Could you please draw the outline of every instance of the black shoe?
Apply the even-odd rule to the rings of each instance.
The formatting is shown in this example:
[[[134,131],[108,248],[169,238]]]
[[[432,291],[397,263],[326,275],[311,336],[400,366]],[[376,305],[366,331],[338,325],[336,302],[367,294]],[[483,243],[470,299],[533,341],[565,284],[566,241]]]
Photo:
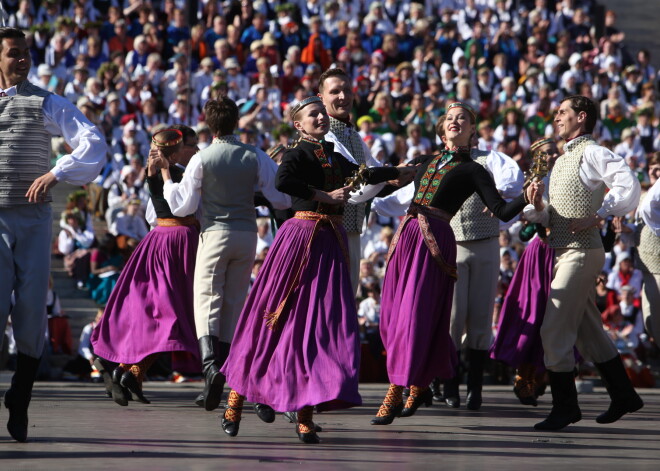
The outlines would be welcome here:
[[[98,370],[102,377],[104,383],[105,389],[106,394],[108,398],[112,398],[112,378],[110,368],[107,367],[105,363],[101,358],[96,357],[93,362],[94,367]]]
[[[201,407],[205,407],[204,402],[204,395],[202,391],[195,399],[194,402],[197,406]]]
[[[383,416],[378,416],[371,419],[371,425],[388,425],[392,423],[395,417],[400,417],[404,406],[403,402],[391,407],[389,404],[385,404],[388,409],[387,415]]]
[[[122,375],[120,381],[120,385],[125,388],[132,394],[133,400],[138,401],[145,404],[150,404],[150,402],[143,394],[141,385],[138,382],[135,376],[129,371],[125,371]]]
[[[283,414],[285,418],[290,422],[288,423],[297,423],[297,412],[293,411],[288,411],[290,412],[284,412]]]
[[[313,431],[306,433],[301,433],[300,430],[299,423],[296,426],[296,432],[301,442],[308,444],[317,444],[321,441],[316,432],[317,431]]]
[[[430,387],[431,391],[433,395],[433,400],[437,402],[444,402],[445,399],[441,389],[441,383],[440,378],[434,378],[429,387]]]
[[[458,376],[457,376],[444,382],[444,400],[447,405],[452,408],[460,408],[459,384],[459,380]]]
[[[420,394],[416,397],[413,396],[414,399],[411,407],[404,407],[401,412],[400,417],[408,417],[413,416],[418,408],[423,404],[427,407],[432,405],[433,400],[432,398],[433,394],[429,388],[427,388]]]
[[[274,422],[275,418],[275,411],[269,406],[264,404],[258,403],[254,403],[254,410],[259,418],[266,423],[270,423]]]
[[[15,401],[10,390],[5,393],[4,400],[5,407],[9,412],[9,419],[7,423],[7,430],[13,439],[19,442],[27,442],[28,420],[28,405],[19,404],[20,401]]]
[[[577,394],[573,372],[555,372],[549,371],[550,383],[553,400],[553,407],[548,417],[542,422],[535,424],[534,429],[544,431],[555,431],[560,430],[573,423],[580,421],[582,417],[580,409],[578,405]]]
[[[126,371],[122,367],[118,367],[113,370],[112,377],[112,386],[111,390],[113,399],[118,405],[123,406],[128,406],[128,395],[131,395],[126,388],[121,385],[121,379],[123,375]]]
[[[221,422],[221,426],[224,432],[228,435],[232,437],[236,436],[239,431],[240,421],[231,421],[225,418],[224,413]],[[241,410],[242,412],[242,408],[233,408],[226,404],[225,409]]]
[[[614,358],[604,363],[596,363],[611,400],[608,410],[597,417],[596,421],[601,424],[608,424],[618,421],[624,414],[634,412],[642,408],[644,404],[642,400],[635,390],[626,372],[620,354]]]

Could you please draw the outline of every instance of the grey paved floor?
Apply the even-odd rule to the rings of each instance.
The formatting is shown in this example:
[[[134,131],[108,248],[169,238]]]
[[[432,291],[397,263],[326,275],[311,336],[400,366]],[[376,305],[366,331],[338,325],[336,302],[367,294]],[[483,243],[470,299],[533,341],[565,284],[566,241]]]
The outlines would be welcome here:
[[[640,391],[647,405],[643,410],[609,426],[598,425],[593,418],[607,406],[608,400],[602,388],[580,396],[584,420],[560,433],[536,433],[531,427],[548,413],[550,399],[546,394],[538,408],[520,406],[508,387],[490,386],[486,388],[484,408],[477,413],[437,406],[421,410],[412,418],[398,419],[390,426],[375,427],[368,424],[386,389],[386,385],[368,384],[361,387],[365,405],[355,409],[318,415],[316,419],[324,428],[321,445],[303,445],[295,437],[292,425],[279,415],[274,424],[263,424],[247,406],[238,438],[226,438],[219,427],[219,411],[205,412],[191,403],[200,383],[145,383],[145,392],[153,402],[149,405],[133,404],[123,408],[103,396],[102,386],[93,384],[37,382],[31,410],[30,442],[22,444],[11,441],[4,427],[0,425],[0,470],[27,469],[147,469],[151,470],[244,469],[304,469],[308,470],[361,469],[437,469],[466,470],[608,469],[660,470],[660,389]],[[0,392],[6,388],[8,375],[0,376]],[[0,422],[6,422],[7,414],[4,408],[0,411]]]

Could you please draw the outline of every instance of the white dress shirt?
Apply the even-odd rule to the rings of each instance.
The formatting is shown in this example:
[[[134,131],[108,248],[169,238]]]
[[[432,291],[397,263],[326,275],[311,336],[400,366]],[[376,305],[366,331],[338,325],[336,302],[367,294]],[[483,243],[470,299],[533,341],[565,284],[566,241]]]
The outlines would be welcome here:
[[[623,216],[635,209],[639,201],[641,190],[639,182],[635,177],[623,158],[604,147],[596,145],[586,146],[579,168],[579,179],[590,190],[595,191],[602,182],[610,189],[605,196],[601,207],[596,213],[600,218],[605,219],[609,216]],[[540,223],[547,228],[549,224],[549,213],[546,205],[542,212],[537,212],[532,205],[527,205],[524,210],[525,218],[531,222]]]
[[[65,98],[54,94],[50,94],[44,98],[42,106],[45,130],[51,135],[62,136],[66,142],[73,150],[70,154],[65,154],[58,160],[51,171],[58,181],[63,181],[75,185],[85,185],[96,178],[106,161],[107,148],[104,137],[99,129],[94,126],[82,113],[82,112]],[[2,90],[9,96],[16,96],[16,85],[6,90]]]
[[[165,180],[163,193],[173,215],[181,217],[195,213],[200,205],[203,174],[202,162],[199,154],[195,154],[191,159],[181,182],[175,183],[171,180]],[[291,207],[291,200],[289,195],[280,192],[275,189],[275,178],[278,166],[262,150],[256,149],[258,169],[255,185],[255,191],[261,191],[271,203],[275,209],[286,209]]]
[[[648,191],[643,201],[638,210],[638,214],[644,222],[656,236],[660,236],[660,180],[658,180]]]

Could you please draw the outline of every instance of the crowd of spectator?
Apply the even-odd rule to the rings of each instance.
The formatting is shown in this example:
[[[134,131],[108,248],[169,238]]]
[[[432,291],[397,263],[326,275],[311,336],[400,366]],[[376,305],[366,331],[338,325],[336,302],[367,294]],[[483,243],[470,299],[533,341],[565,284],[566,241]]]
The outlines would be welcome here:
[[[601,115],[594,134],[601,144],[623,156],[643,184],[648,182],[648,158],[660,148],[660,106],[656,73],[649,50],[630,51],[616,23],[616,12],[605,9],[594,0],[290,0],[192,1],[172,0],[2,0],[6,24],[27,30],[33,63],[30,81],[72,101],[105,133],[110,151],[104,171],[84,194],[73,194],[63,215],[56,246],[65,257],[65,266],[80,288],[90,290],[101,305],[130,250],[149,230],[143,219],[148,197],[143,181],[151,134],[160,127],[182,123],[197,130],[200,150],[213,139],[203,117],[206,100],[227,94],[240,107],[239,139],[269,151],[276,161],[296,137],[287,113],[290,106],[317,92],[319,74],[331,67],[342,67],[352,77],[355,96],[353,119],[372,155],[384,165],[395,165],[436,150],[440,142],[434,132],[435,124],[451,101],[468,102],[478,113],[479,148],[494,149],[513,157],[524,171],[530,166],[529,146],[536,138],[553,136],[552,116],[563,96],[583,94],[599,102]],[[388,246],[399,221],[370,214],[363,234],[359,314],[365,337],[376,350],[380,288]],[[617,270],[624,270],[632,249],[619,236],[603,273],[606,287],[616,291],[603,311],[618,303],[638,303],[640,292],[632,276],[617,276]],[[502,234],[502,296],[523,246],[516,234],[525,222],[517,223]],[[255,274],[266,253],[273,229],[266,210],[260,224]],[[93,218],[103,218],[111,235],[93,234]],[[61,140],[53,139],[54,157],[67,152]]]

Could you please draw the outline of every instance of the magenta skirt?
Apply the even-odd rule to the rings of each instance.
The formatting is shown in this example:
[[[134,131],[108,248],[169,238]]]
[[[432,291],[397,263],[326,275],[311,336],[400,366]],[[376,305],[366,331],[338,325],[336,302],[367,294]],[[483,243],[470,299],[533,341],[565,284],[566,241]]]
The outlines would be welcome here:
[[[526,247],[522,255],[503,301],[498,324],[498,331],[490,351],[490,358],[501,361],[515,368],[519,367],[523,364],[531,364],[539,368],[544,368],[543,353],[540,332],[541,325],[543,320],[553,274],[554,258],[554,250],[537,237]]]
[[[228,359],[221,370],[226,376],[227,384],[249,401],[267,404],[277,411],[296,411],[306,406],[317,406],[317,410],[330,410],[361,405],[361,398],[358,392],[358,378],[360,359],[360,349],[356,308],[346,257],[336,233],[330,225],[322,225],[312,240],[315,221],[294,218],[286,221],[278,232],[252,288],[237,324]],[[273,329],[267,325],[266,315],[275,311],[286,298],[286,303]],[[339,235],[347,248],[347,240],[343,227],[339,226]],[[300,274],[295,289],[288,293],[299,270]]]
[[[409,220],[403,229],[387,267],[382,293],[380,326],[382,339],[387,355],[387,369],[390,383],[403,386],[427,386],[436,376],[445,379],[453,377],[457,359],[456,352],[449,330],[454,284],[454,279],[440,267],[427,248],[417,218]],[[451,266],[456,267],[456,243],[453,232],[448,222],[438,219],[428,218],[429,227],[434,236],[445,262]]]
[[[123,269],[109,299],[100,322],[93,331],[91,339],[95,355],[114,362],[133,364],[154,353],[173,351],[187,351],[199,358],[199,352],[194,321],[193,300],[193,277],[199,233],[195,226],[160,227],[151,230],[138,245]]]

